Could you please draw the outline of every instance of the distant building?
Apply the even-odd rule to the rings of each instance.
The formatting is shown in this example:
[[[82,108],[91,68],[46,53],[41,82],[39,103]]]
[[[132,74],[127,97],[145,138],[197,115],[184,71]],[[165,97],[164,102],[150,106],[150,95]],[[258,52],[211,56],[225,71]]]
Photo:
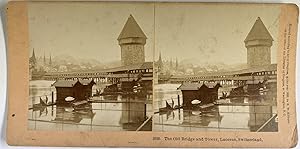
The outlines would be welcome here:
[[[271,64],[271,51],[270,49],[272,45],[273,39],[272,37],[265,26],[259,16],[256,21],[247,36],[244,42],[247,49],[247,63],[248,67],[256,67],[260,66],[269,65]]]
[[[132,15],[130,15],[118,38],[119,44],[121,48],[121,62],[123,66],[135,64],[144,63],[145,61],[145,57],[144,46],[146,42],[147,37],[146,36],[140,27],[135,20]]]

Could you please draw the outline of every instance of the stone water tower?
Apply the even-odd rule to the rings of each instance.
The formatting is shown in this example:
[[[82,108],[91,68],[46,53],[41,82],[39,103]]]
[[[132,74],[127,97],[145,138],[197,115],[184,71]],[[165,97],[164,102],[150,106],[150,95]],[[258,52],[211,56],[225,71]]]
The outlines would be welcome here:
[[[256,21],[247,36],[244,42],[247,49],[247,64],[249,68],[257,67],[261,66],[270,65],[271,63],[271,49],[270,49],[272,45],[273,39],[269,32],[265,26],[259,16]]]
[[[137,23],[132,15],[130,15],[118,38],[118,41],[121,48],[121,62],[123,66],[138,64],[144,63],[145,61],[145,57],[144,46],[146,42],[147,37],[146,36],[140,27]]]

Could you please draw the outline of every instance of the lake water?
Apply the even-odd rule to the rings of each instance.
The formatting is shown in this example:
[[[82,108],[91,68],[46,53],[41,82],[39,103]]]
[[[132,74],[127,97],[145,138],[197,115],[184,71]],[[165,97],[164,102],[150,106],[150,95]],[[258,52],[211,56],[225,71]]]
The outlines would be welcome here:
[[[28,122],[28,128],[31,130],[67,130],[90,131],[131,131],[135,130],[147,119],[152,115],[152,96],[148,96],[145,98],[141,98],[123,97],[120,95],[94,97],[103,101],[107,100],[112,101],[129,101],[131,102],[113,103],[91,103],[86,105],[83,109],[75,110],[71,107],[61,106],[56,105],[32,109],[32,105],[39,103],[40,97],[44,102],[48,97],[48,102],[52,100],[52,91],[53,93],[53,99],[55,103],[56,97],[56,93],[55,88],[51,85],[54,81],[37,80],[39,81],[30,81],[30,95],[29,99]],[[153,126],[147,126],[141,130],[147,131],[151,130]],[[95,93],[96,88],[93,88],[93,92]]]
[[[183,104],[181,91],[176,89],[181,85],[179,84],[159,84],[155,85],[154,92],[154,112],[156,112],[153,117],[153,131],[256,131],[263,125],[272,117],[277,114],[276,95],[273,94],[269,96],[259,97],[251,97],[232,98],[228,98],[222,101],[228,104],[223,105],[215,105],[209,108],[201,110],[195,110],[179,109],[167,112],[161,113],[158,112],[159,108],[162,108],[166,106],[166,101],[171,105],[173,99],[174,105],[178,105],[178,101],[181,105]],[[223,91],[230,91],[233,86],[228,86],[219,89],[219,95],[220,97]],[[277,131],[277,126],[274,126],[266,131]],[[277,122],[271,124],[273,125],[278,125]]]
[[[145,120],[153,115],[151,126],[145,127],[145,131],[196,131],[251,131],[255,132],[271,118],[277,114],[276,95],[270,93],[270,96],[258,97],[228,98],[222,102],[230,103],[223,105],[218,105],[202,110],[195,110],[179,109],[163,113],[158,112],[159,108],[166,107],[166,101],[170,104],[178,105],[178,101],[182,106],[182,95],[180,90],[177,90],[180,84],[159,84],[154,86],[154,98],[148,95],[145,99],[137,98],[123,97],[120,95],[94,97],[99,100],[120,101],[129,101],[131,102],[109,103],[88,103],[84,109],[76,110],[70,107],[57,106],[57,105],[33,109],[31,105],[39,103],[40,98],[44,101],[48,98],[48,102],[56,100],[56,89],[51,85],[54,81],[37,80],[39,81],[30,81],[30,92],[28,109],[28,128],[31,130],[38,130],[95,131],[129,131],[136,130]],[[231,91],[232,86],[219,88],[219,94],[221,97],[222,91]],[[94,94],[97,88],[106,86],[102,84],[97,84],[93,89]],[[275,129],[268,129],[265,131],[277,131],[277,127],[271,127]],[[277,122],[273,122],[272,125],[278,125]]]

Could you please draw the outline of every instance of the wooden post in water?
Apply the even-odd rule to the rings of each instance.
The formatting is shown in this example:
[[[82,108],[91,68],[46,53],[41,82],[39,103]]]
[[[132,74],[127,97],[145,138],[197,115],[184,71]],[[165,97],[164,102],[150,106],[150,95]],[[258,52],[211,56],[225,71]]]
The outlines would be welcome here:
[[[51,95],[51,101],[53,105],[54,103],[54,94],[52,90]]]
[[[144,108],[144,120],[148,119],[147,118],[146,112],[146,108],[147,106],[145,101]]]
[[[51,116],[55,115],[54,114],[54,106],[53,108],[54,104],[53,106],[54,102],[54,94],[52,90],[51,95],[51,106],[52,104],[51,109]]]
[[[178,99],[178,114],[179,120],[181,120],[180,107],[180,97],[181,96],[177,95]]]
[[[177,98],[178,96],[178,107],[180,110],[180,96],[178,94]]]

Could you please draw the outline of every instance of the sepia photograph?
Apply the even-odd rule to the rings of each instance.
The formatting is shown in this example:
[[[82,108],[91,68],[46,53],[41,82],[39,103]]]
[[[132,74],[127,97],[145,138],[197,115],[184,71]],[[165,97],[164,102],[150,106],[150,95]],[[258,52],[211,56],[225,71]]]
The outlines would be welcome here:
[[[214,132],[238,131],[253,132],[278,132],[277,105],[277,63],[278,35],[280,8],[278,5],[253,5],[207,4],[183,3],[185,4],[171,3],[163,3],[156,5],[155,28],[155,78],[153,107],[154,105],[153,127],[153,131],[180,132],[193,132],[197,131]]]
[[[152,111],[153,53],[153,19],[153,3],[147,3],[72,2],[28,2],[29,50],[29,85],[28,130],[50,130],[63,131],[67,130],[86,131],[152,131]]]
[[[28,129],[33,130],[82,130],[150,131],[231,131],[274,132],[278,131],[277,104],[277,60],[278,32],[280,9],[278,5],[223,5],[182,3],[69,3],[41,3],[29,3],[28,11],[30,49],[29,58],[29,84]]]
[[[12,1],[7,4],[7,82],[6,139],[8,145],[29,146],[100,147],[205,147],[212,148],[271,147],[284,148],[296,146],[298,141],[296,110],[296,59],[299,9],[296,4],[286,3],[227,3],[191,2],[154,2],[56,1]]]

